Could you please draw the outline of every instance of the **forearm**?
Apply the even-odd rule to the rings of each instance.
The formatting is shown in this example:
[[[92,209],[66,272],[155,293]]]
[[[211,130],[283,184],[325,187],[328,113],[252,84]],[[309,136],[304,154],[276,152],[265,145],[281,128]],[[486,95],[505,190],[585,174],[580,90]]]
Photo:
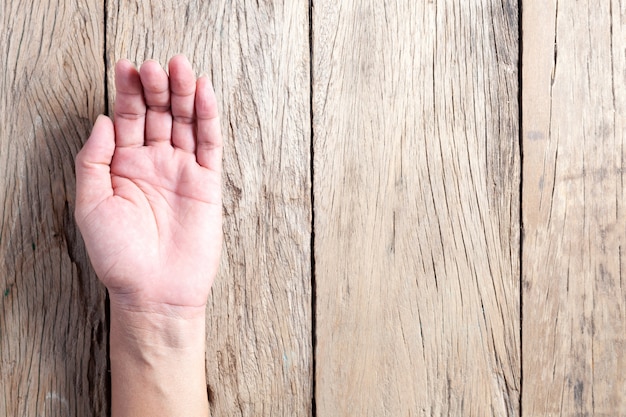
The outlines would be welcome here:
[[[129,311],[115,307],[112,302],[111,314],[110,354],[112,379],[112,416],[117,417],[159,415],[158,416],[177,416],[204,417],[209,415],[205,376],[205,319],[202,311],[190,317],[180,317],[152,312]]]

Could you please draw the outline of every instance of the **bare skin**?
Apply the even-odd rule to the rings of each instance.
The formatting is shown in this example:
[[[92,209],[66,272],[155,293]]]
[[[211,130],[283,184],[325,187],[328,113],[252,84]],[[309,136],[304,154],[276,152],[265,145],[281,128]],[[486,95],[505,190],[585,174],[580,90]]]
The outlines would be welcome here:
[[[222,141],[215,95],[209,80],[204,77],[196,78],[186,57],[176,56],[169,62],[169,75],[155,61],[146,61],[139,71],[127,60],[118,61],[115,70],[117,95],[114,122],[104,115],[97,119],[90,137],[76,158],[77,191],[75,216],[96,273],[109,291],[111,303],[111,335],[112,411],[114,417],[148,415],[175,416],[207,416],[208,412],[205,379],[205,305],[218,268],[222,239],[221,214],[221,177]]]

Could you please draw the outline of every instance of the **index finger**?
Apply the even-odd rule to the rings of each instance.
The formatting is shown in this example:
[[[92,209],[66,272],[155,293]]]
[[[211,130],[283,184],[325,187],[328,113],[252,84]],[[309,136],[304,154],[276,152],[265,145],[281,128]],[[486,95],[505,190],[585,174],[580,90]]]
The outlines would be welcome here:
[[[122,147],[137,146],[142,146],[144,143],[144,132],[145,124],[146,106],[143,95],[143,91],[139,73],[130,61],[124,59],[117,62],[115,69],[116,98],[114,108],[114,119],[116,142],[116,146]]]

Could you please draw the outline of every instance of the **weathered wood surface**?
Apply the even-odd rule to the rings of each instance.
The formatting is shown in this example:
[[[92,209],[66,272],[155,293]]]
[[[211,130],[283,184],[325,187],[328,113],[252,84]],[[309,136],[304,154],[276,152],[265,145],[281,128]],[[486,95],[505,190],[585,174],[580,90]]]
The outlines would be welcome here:
[[[349,1],[317,0],[313,2],[313,103],[316,305],[316,401],[318,416],[517,416],[520,391],[519,243],[518,54],[517,1]]]
[[[601,2],[589,1],[568,2],[552,0],[548,2],[525,1],[523,19],[523,147],[524,151],[523,184],[523,379],[524,383],[522,407],[524,416],[625,416],[626,411],[626,289],[624,285],[626,230],[626,198],[624,192],[626,97],[626,2],[614,0]]]
[[[107,411],[105,294],[92,273],[81,239],[73,222],[74,194],[73,158],[88,133],[95,116],[104,111],[103,4],[99,0],[72,1],[62,0],[36,1],[27,7],[21,1],[7,0],[0,9],[0,44],[3,73],[0,77],[0,391],[0,416],[85,416],[104,415]]]
[[[626,6],[621,1],[523,2],[523,168],[518,145],[518,8],[514,0],[345,1],[313,0],[309,21],[309,2],[247,2],[82,0],[78,2],[34,0],[32,7],[10,0],[0,10],[3,73],[0,88],[0,416],[107,415],[105,293],[93,274],[72,217],[74,189],[73,159],[97,114],[105,111],[107,84],[110,110],[114,94],[111,68],[117,58],[166,60],[176,53],[187,53],[198,72],[209,72],[221,103],[225,141],[225,239],[222,272],[213,289],[208,316],[207,368],[213,416],[311,416],[315,396],[317,416],[626,416],[626,291],[622,282],[626,222],[624,186],[626,99]],[[311,156],[314,160],[316,315],[311,311]],[[316,372],[313,376],[312,320],[316,320]],[[524,234],[520,280],[520,200]]]
[[[208,315],[207,360],[211,410],[213,416],[311,416],[312,398],[312,373],[311,250],[309,63],[308,1],[270,2],[208,2],[204,1],[152,2],[119,0],[108,3],[107,49],[108,67],[112,69],[115,59],[127,57],[138,63],[153,57],[163,64],[175,53],[186,53],[198,72],[207,71],[213,80],[220,103],[225,144],[224,176],[225,212],[224,226],[225,240],[221,273],[213,288]],[[114,86],[111,71],[108,86]]]

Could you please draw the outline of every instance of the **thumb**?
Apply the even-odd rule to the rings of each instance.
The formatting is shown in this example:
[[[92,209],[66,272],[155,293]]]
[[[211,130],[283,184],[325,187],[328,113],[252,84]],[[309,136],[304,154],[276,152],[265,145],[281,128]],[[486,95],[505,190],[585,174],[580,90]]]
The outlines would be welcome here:
[[[75,162],[76,176],[76,213],[78,218],[88,213],[101,202],[113,195],[110,172],[110,166],[115,148],[115,133],[113,123],[109,117],[100,114],[95,123],[90,136],[81,150],[76,156]]]

